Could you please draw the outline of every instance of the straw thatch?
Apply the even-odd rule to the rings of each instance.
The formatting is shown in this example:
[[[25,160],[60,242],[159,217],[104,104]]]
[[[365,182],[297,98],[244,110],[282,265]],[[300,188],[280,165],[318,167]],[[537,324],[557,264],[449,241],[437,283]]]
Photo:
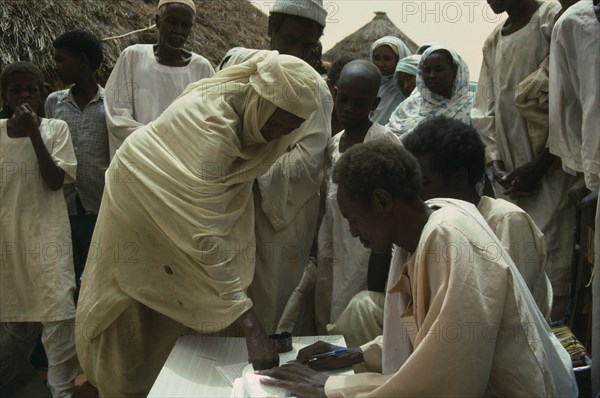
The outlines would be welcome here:
[[[334,61],[341,58],[362,59],[370,60],[370,48],[374,41],[384,36],[391,35],[400,38],[408,47],[414,53],[418,49],[418,45],[398,28],[394,24],[388,17],[385,12],[375,12],[375,18],[367,24],[338,43],[323,55],[323,60],[335,62]]]
[[[6,65],[18,60],[32,62],[41,68],[49,83],[55,88],[60,87],[54,65],[52,40],[63,32],[74,29],[82,29],[90,31],[102,39],[153,26],[157,0],[3,0],[0,3],[0,71]],[[186,45],[188,49],[204,56],[216,65],[229,49],[236,46],[255,48],[268,48],[267,27],[267,17],[247,0],[194,0],[198,11],[192,33]],[[105,61],[99,72],[99,79],[102,84],[106,81],[121,51],[127,46],[137,43],[155,43],[157,39],[156,29],[148,29],[142,32],[104,41]]]

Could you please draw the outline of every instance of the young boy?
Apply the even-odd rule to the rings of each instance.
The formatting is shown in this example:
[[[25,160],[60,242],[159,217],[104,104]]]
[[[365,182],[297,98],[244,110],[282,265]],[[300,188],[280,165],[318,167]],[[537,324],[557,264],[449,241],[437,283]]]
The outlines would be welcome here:
[[[339,120],[344,130],[330,140],[324,166],[326,173],[326,185],[324,198],[325,204],[325,215],[322,221],[318,236],[318,261],[315,311],[318,332],[323,335],[327,330],[327,324],[334,322],[346,307],[353,295],[367,288],[367,265],[369,264],[370,250],[363,247],[351,235],[336,202],[337,185],[331,179],[333,167],[343,153],[354,145],[377,139],[384,139],[394,144],[400,145],[398,138],[389,130],[369,119],[370,112],[376,109],[379,103],[378,92],[381,80],[381,76],[376,66],[367,61],[357,60],[348,63],[343,69],[334,89],[334,106]]]
[[[4,102],[8,105],[15,116],[0,121],[0,215],[0,334],[11,337],[23,355],[29,360],[40,336],[48,359],[48,385],[53,397],[70,397],[79,368],[75,350],[74,331],[75,308],[73,298],[75,287],[73,264],[70,248],[71,240],[66,207],[62,190],[63,183],[73,179],[76,174],[76,160],[67,125],[64,121],[41,118],[34,112],[42,105],[43,76],[40,70],[30,63],[16,62],[6,67],[0,76],[0,84]]]
[[[63,120],[68,124],[78,164],[76,181],[64,187],[71,229],[76,280],[79,287],[99,209],[104,187],[104,175],[109,163],[108,137],[104,105],[104,89],[98,85],[95,75],[103,60],[102,44],[97,37],[85,31],[75,30],[61,35],[52,42],[55,49],[54,57],[59,76],[66,85],[74,84],[68,89],[53,93],[47,99],[45,107],[47,117]]]

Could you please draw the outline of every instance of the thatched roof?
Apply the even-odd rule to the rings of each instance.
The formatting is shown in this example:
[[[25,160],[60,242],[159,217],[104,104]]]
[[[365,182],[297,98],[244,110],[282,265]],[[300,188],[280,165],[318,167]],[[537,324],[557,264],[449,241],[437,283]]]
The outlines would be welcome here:
[[[0,71],[6,65],[19,60],[32,62],[41,68],[49,83],[55,88],[59,87],[54,65],[52,40],[60,34],[73,29],[82,29],[90,31],[102,39],[125,34],[132,31],[149,27],[153,24],[157,0],[36,0],[1,0],[0,5]],[[247,0],[194,0],[198,11],[192,33],[186,45],[188,49],[204,56],[216,65],[230,48],[237,46],[256,48],[268,48],[267,27],[267,17]],[[99,79],[102,84],[106,81],[121,51],[127,46],[137,43],[154,43],[158,40],[155,28],[121,38],[104,41],[105,60],[99,72]]]
[[[389,35],[395,36],[401,39],[413,53],[418,49],[418,45],[398,28],[388,17],[385,12],[375,12],[375,17],[367,24],[338,43],[323,55],[323,60],[332,61],[345,57],[355,59],[370,59],[370,47],[376,40],[384,36]]]

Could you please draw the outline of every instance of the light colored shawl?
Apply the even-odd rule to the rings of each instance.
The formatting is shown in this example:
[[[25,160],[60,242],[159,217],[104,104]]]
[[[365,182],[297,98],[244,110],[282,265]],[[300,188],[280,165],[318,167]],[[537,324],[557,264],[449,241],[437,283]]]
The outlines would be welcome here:
[[[381,99],[377,108],[374,112],[371,120],[385,126],[396,107],[406,98],[402,93],[396,84],[395,78],[395,74],[387,76],[383,76],[378,94]],[[376,49],[384,45],[389,46],[396,55],[401,59],[411,55],[411,51],[400,38],[392,36],[385,36],[374,42],[371,48],[371,60],[373,60],[373,54]]]
[[[313,71],[309,65],[294,57],[262,50],[248,61],[229,68],[189,86],[158,119],[134,132],[118,150],[107,173],[105,191],[92,244],[98,254],[88,261],[78,306],[78,322],[96,327],[88,336],[92,338],[105,330],[134,300],[186,326],[201,332],[216,331],[229,325],[253,305],[245,292],[253,277],[255,256],[253,181],[267,170],[285,151],[294,138],[295,132],[266,144],[259,130],[278,106],[306,120],[318,108],[319,88]],[[130,257],[124,257],[124,247],[135,249]],[[119,257],[114,256],[115,248],[122,248]]]
[[[402,138],[402,136],[411,132],[419,123],[428,118],[439,116],[446,116],[470,124],[470,113],[473,99],[469,91],[469,68],[460,55],[450,48],[443,45],[436,45],[427,49],[423,55],[419,64],[417,74],[417,89],[396,109],[391,117],[387,127]],[[432,53],[439,50],[445,50],[450,53],[457,68],[457,73],[454,83],[452,95],[450,100],[429,90],[423,80],[423,63]]]

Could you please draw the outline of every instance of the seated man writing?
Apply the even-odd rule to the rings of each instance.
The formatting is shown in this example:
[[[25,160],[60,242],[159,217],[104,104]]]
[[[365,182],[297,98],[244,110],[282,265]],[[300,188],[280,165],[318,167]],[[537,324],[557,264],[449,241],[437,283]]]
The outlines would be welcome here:
[[[418,197],[421,189],[421,178],[417,160],[400,146],[375,141],[351,148],[339,159],[332,178],[338,185],[338,204],[354,236],[373,251],[380,252],[395,243],[392,269],[400,269],[399,278],[391,283],[387,293],[394,295],[397,307],[395,328],[385,328],[383,338],[383,358],[377,364],[369,360],[369,351],[361,352],[357,350],[310,362],[311,366],[320,368],[342,366],[364,359],[372,373],[326,377],[297,362],[261,373],[274,378],[263,383],[285,388],[296,394],[306,396],[437,396],[577,396],[577,390],[569,356],[553,335],[514,263],[476,208],[471,203],[450,199],[434,199],[425,203]],[[321,343],[299,353],[299,363],[318,352],[330,350],[332,346]],[[396,370],[390,365],[390,358],[399,362]]]

